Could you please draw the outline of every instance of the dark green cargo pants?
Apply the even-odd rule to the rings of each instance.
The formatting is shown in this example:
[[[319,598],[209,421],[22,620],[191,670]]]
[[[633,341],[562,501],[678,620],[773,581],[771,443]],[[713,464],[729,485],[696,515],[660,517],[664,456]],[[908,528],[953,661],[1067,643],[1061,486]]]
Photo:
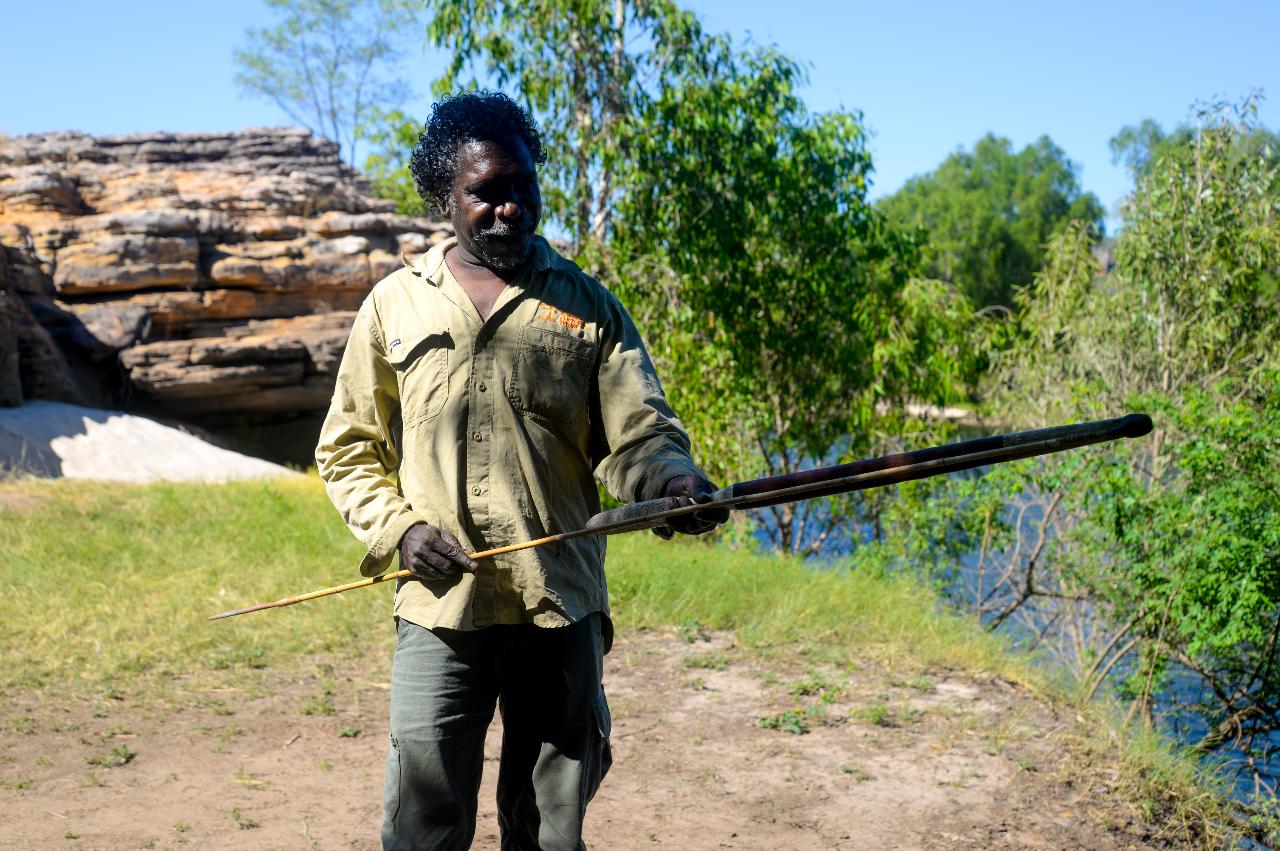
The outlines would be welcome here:
[[[503,625],[475,631],[429,630],[400,619],[391,690],[391,744],[384,783],[383,850],[468,849],[474,836],[485,736],[497,704],[503,717],[503,737],[498,779],[497,807],[502,849],[583,850],[581,835],[586,808],[612,762],[609,744],[610,718],[601,683],[604,646],[602,615],[596,614],[570,626],[551,629],[528,625]]]

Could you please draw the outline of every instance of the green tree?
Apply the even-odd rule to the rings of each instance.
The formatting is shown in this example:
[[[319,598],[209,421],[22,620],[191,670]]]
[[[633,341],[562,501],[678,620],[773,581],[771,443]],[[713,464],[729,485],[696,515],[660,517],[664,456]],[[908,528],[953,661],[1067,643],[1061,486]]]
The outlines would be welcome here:
[[[398,214],[411,216],[421,216],[432,213],[418,193],[407,164],[423,128],[422,124],[401,110],[388,110],[374,109],[357,131],[358,137],[369,142],[372,148],[364,163],[363,172],[369,178],[374,195],[395,201]]]
[[[720,481],[794,469],[862,453],[922,424],[905,416],[905,401],[944,402],[960,398],[977,366],[970,343],[971,307],[945,283],[915,279],[916,250],[865,199],[870,160],[858,114],[810,115],[796,94],[801,69],[774,50],[741,51],[728,38],[707,36],[694,16],[668,0],[542,0],[530,4],[432,1],[431,39],[452,51],[453,61],[439,88],[456,88],[469,70],[521,94],[541,118],[552,158],[547,167],[548,211],[574,238],[579,261],[620,293],[635,315],[666,378],[672,401],[696,439],[698,457]],[[854,499],[778,508],[767,526],[777,547],[809,554],[840,532],[852,533],[868,505]]]
[[[1113,164],[1123,164],[1136,181],[1148,175],[1158,159],[1194,142],[1197,128],[1190,124],[1181,124],[1171,131],[1165,131],[1159,123],[1148,118],[1136,124],[1124,126],[1109,142]],[[1251,126],[1233,142],[1233,154],[1245,159],[1258,156],[1275,156],[1280,155],[1280,134],[1260,126]],[[1218,102],[1209,104],[1200,110],[1201,115],[1221,113],[1225,109],[1230,109],[1230,105]]]
[[[450,52],[450,63],[435,89],[441,94],[486,79],[522,98],[541,120],[549,155],[544,178],[544,206],[550,220],[570,234],[576,246],[605,236],[616,191],[614,175],[623,154],[618,127],[639,111],[655,87],[660,89],[676,67],[699,60],[701,30],[696,17],[671,0],[494,0],[478,3],[461,0],[427,0],[429,41]]]
[[[1080,189],[1077,166],[1046,136],[1016,153],[1009,140],[990,134],[978,141],[972,152],[958,151],[947,158],[934,172],[911,179],[901,190],[879,202],[880,209],[895,223],[924,231],[927,275],[957,284],[978,306],[1011,305],[1014,288],[1029,284],[1043,261],[1046,243],[1072,220],[1085,222],[1101,233],[1104,210],[1095,196]]]
[[[957,487],[979,515],[953,524],[980,554],[976,596],[989,625],[1018,619],[1072,666],[1089,692],[1114,681],[1136,715],[1153,724],[1160,694],[1167,713],[1194,713],[1210,730],[1195,745],[1206,752],[1237,747],[1252,759],[1266,759],[1269,736],[1280,730],[1280,617],[1280,529],[1274,520],[1280,464],[1280,303],[1275,285],[1280,269],[1280,163],[1264,146],[1249,154],[1255,102],[1249,99],[1239,111],[1217,108],[1201,113],[1196,131],[1164,144],[1142,172],[1116,243],[1114,270],[1100,274],[1085,227],[1073,224],[1052,241],[1044,268],[1018,296],[1013,340],[995,359],[989,398],[1001,419],[1024,425],[1098,418],[1136,409],[1151,412],[1157,429],[1147,438],[1011,466]],[[1203,683],[1202,694],[1167,690],[1175,673]],[[1267,792],[1267,771],[1255,762],[1258,791]]]
[[[611,238],[597,264],[609,272],[612,285],[639,314],[671,386],[673,402],[698,442],[699,457],[716,476],[730,479],[791,472],[816,464],[861,456],[905,432],[923,428],[903,415],[909,401],[943,404],[962,398],[978,364],[968,344],[972,310],[965,299],[944,283],[914,279],[915,250],[865,200],[871,160],[859,114],[809,114],[796,92],[803,79],[797,64],[771,49],[736,52],[725,39],[707,47],[705,64],[687,68],[650,102],[623,134],[629,157],[616,176],[619,193]],[[833,535],[852,534],[873,505],[859,496],[840,500],[775,506],[765,527],[777,548],[811,554]]]
[[[338,143],[349,161],[354,162],[358,127],[372,118],[374,108],[396,108],[408,96],[409,88],[395,67],[402,54],[393,33],[400,31],[391,18],[389,0],[266,0],[267,5],[283,18],[273,27],[246,30],[246,45],[232,54],[238,69],[234,79],[245,93],[272,101],[292,120]]]

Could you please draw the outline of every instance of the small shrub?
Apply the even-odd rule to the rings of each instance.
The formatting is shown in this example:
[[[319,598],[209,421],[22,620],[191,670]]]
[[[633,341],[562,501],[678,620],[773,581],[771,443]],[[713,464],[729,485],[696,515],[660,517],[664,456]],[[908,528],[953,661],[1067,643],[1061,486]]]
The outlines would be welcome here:
[[[760,726],[767,729],[775,729],[795,735],[800,735],[808,732],[814,721],[823,715],[822,707],[817,706],[788,710],[776,715],[762,717],[759,721]]]
[[[892,712],[884,702],[875,702],[862,707],[853,713],[860,719],[876,726],[885,727],[893,727],[897,725],[896,720]]]

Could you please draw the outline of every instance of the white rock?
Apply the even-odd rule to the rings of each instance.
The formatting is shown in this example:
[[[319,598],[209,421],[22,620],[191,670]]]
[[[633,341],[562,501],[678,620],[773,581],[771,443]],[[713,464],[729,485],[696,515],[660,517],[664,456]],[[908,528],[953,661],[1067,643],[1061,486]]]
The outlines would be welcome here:
[[[160,481],[193,481],[218,482],[240,479],[301,475],[280,465],[219,448],[195,436],[140,416],[49,401],[34,401],[16,408],[0,408],[0,471],[49,477],[62,477],[133,483]]]

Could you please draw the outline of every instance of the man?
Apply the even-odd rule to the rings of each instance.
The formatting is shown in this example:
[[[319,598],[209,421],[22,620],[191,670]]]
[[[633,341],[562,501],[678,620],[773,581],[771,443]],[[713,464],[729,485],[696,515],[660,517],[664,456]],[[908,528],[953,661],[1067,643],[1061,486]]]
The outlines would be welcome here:
[[[579,849],[585,809],[610,764],[608,710],[601,684],[602,658],[611,643],[602,538],[589,537],[477,561],[466,554],[578,528],[600,507],[593,474],[624,502],[674,495],[702,502],[713,489],[690,458],[688,438],[666,401],[638,332],[617,298],[534,235],[542,209],[536,169],[545,159],[539,134],[529,116],[506,95],[484,92],[447,98],[436,105],[410,161],[418,192],[450,218],[457,236],[377,284],[357,314],[315,458],[331,499],[368,551],[360,567],[366,577],[383,572],[395,554],[414,577],[397,588],[394,606],[398,635],[391,690],[391,742],[385,781],[382,839],[384,849],[466,848],[474,833],[485,733],[498,703],[504,731],[498,781],[498,815],[504,849]],[[673,527],[696,535],[727,519],[727,511],[708,512]]]

